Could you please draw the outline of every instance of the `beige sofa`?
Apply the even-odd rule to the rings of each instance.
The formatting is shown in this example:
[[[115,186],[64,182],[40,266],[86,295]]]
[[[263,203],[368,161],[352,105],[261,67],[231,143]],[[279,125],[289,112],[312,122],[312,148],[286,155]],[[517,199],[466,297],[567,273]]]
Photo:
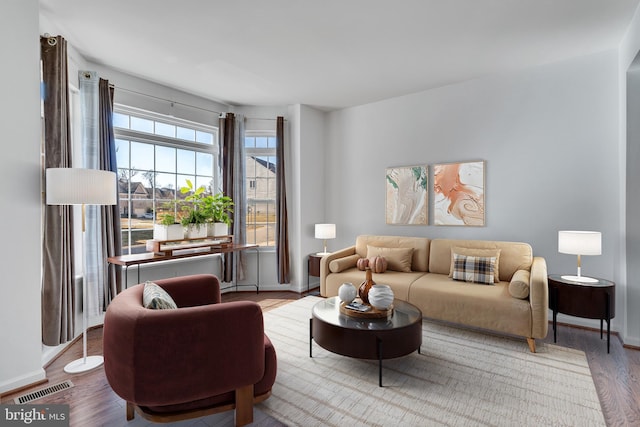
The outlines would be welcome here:
[[[437,239],[414,237],[362,235],[357,237],[355,245],[324,256],[321,261],[320,294],[326,297],[337,295],[342,283],[349,282],[358,287],[365,277],[365,273],[357,268],[357,260],[375,254],[384,255],[388,262],[388,269],[383,273],[373,273],[373,280],[377,283],[391,285],[396,298],[407,301],[419,307],[425,317],[525,337],[532,352],[535,352],[535,338],[546,338],[548,326],[548,303],[547,270],[544,258],[533,256],[531,246],[525,243],[494,241]],[[467,255],[497,255],[497,276],[492,286],[456,280],[449,277],[452,266],[452,250]]]

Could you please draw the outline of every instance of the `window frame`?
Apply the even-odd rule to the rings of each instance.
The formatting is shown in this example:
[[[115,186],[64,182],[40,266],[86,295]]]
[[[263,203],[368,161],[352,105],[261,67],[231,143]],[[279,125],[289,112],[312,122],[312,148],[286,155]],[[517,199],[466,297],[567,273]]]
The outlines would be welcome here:
[[[178,127],[182,127],[212,134],[212,144],[186,140],[177,137],[177,131],[175,138],[159,134],[135,130],[114,126],[114,139],[127,141],[129,164],[125,166],[118,165],[118,179],[120,180],[122,170],[126,170],[128,182],[126,205],[126,219],[128,223],[127,228],[121,227],[121,232],[123,236],[123,243],[121,250],[123,254],[141,253],[141,249],[132,244],[132,219],[140,219],[138,215],[134,215],[134,202],[141,199],[132,193],[132,170],[137,174],[151,171],[146,169],[135,168],[131,161],[131,143],[139,143],[152,145],[154,150],[152,174],[175,175],[174,202],[179,200],[179,177],[187,175],[209,177],[210,175],[199,175],[196,167],[194,174],[179,173],[178,168],[178,159],[176,155],[174,172],[158,171],[155,153],[157,147],[166,147],[178,150],[185,150],[194,152],[194,168],[197,164],[197,153],[204,153],[212,155],[211,176],[211,188],[212,194],[221,191],[222,181],[220,167],[219,126],[208,125],[116,103],[114,107],[114,113],[124,114]],[[151,197],[142,199],[150,201],[153,214],[151,221],[152,227],[138,230],[152,230],[158,219],[155,214],[161,207],[157,205],[155,178],[151,184]],[[127,235],[126,246],[124,236],[125,231]],[[174,207],[174,213],[178,212],[178,207]],[[121,200],[121,206],[124,206]]]
[[[245,174],[244,179],[246,184],[245,189],[246,199],[244,200],[247,216],[247,220],[245,226],[245,235],[248,241],[249,233],[248,229],[249,225],[255,225],[258,221],[249,222],[249,190],[256,190],[258,186],[257,177],[253,175],[249,178],[247,168],[245,164]],[[262,147],[246,148],[246,140],[243,140],[245,161],[247,157],[271,157],[276,159],[275,163],[276,169],[278,166],[277,151],[277,147]],[[246,130],[244,137],[255,138],[261,137],[276,138],[276,132],[272,130]],[[267,245],[261,245],[257,243],[261,249],[271,250],[275,250],[275,231],[277,227],[277,215],[273,223],[266,222],[273,225],[274,232],[273,239],[273,244],[269,246],[269,234],[267,234]],[[273,181],[274,183],[274,199],[255,199],[258,200],[273,200],[274,216],[277,204],[277,195],[275,191],[276,180],[274,175]],[[248,181],[254,181],[254,186],[252,189]],[[255,226],[253,233],[255,239]]]

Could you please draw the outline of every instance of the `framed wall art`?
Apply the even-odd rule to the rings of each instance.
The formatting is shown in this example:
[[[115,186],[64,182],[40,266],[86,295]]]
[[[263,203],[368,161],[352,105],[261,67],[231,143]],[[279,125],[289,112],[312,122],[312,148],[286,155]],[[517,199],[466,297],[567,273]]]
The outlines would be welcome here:
[[[409,166],[405,167],[386,168],[386,224],[411,225],[427,225],[428,221],[428,181],[427,166]]]
[[[434,165],[434,209],[433,218],[435,225],[485,226],[485,161],[475,161],[473,162],[464,162],[441,164]]]

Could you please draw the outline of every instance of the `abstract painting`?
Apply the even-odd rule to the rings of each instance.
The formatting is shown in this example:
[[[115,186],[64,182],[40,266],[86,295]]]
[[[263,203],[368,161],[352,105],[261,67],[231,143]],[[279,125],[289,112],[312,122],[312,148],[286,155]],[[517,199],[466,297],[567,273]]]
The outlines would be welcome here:
[[[427,166],[409,166],[407,167],[401,167],[387,168],[386,173],[386,224],[412,225],[426,225],[428,222],[428,207]]]
[[[464,162],[434,165],[434,225],[442,225],[485,226],[485,208],[484,161],[476,161],[474,162]]]

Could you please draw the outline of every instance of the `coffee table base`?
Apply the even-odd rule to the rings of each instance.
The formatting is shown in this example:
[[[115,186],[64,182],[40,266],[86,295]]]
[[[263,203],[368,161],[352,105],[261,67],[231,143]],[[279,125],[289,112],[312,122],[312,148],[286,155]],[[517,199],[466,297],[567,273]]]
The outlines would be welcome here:
[[[364,330],[344,328],[323,322],[315,318],[311,318],[309,324],[309,356],[312,357],[313,341],[327,350],[337,354],[355,358],[378,360],[379,374],[379,387],[382,387],[382,360],[404,356],[416,351],[420,354],[420,349],[422,341],[422,326],[421,322],[409,325],[405,327],[386,330]],[[388,344],[383,347],[383,343]]]

